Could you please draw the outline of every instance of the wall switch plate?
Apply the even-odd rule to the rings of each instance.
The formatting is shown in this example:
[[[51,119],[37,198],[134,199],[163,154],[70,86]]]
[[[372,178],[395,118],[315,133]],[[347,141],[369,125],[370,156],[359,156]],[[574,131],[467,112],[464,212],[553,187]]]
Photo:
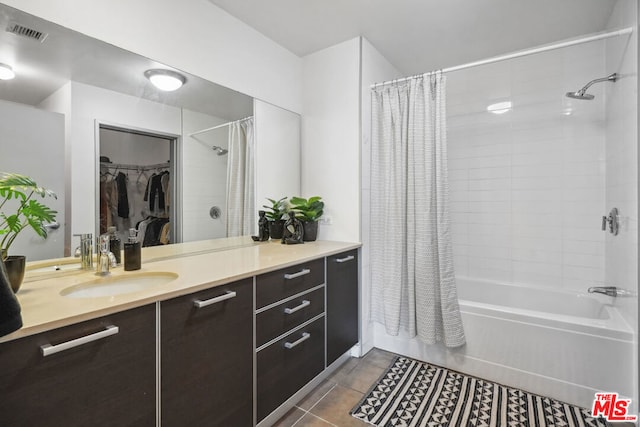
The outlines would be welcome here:
[[[331,225],[332,223],[332,217],[328,216],[324,216],[319,219],[319,224],[326,225]]]

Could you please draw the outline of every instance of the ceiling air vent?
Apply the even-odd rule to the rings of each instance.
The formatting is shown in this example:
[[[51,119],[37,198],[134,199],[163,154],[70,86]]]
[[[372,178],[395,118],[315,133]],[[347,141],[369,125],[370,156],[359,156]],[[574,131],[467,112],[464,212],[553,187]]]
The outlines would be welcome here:
[[[17,23],[10,23],[6,30],[7,32],[15,34],[24,37],[42,42],[43,42],[49,34],[30,28],[26,27]]]

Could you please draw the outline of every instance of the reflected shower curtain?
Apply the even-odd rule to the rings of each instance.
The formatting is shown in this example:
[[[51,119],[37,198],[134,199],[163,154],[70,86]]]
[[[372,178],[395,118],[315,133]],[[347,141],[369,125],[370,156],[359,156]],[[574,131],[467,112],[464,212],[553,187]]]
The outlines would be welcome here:
[[[254,229],[257,222],[257,214],[255,210],[255,154],[253,118],[235,122],[229,125],[229,147],[227,171],[226,230],[228,237],[254,234]]]
[[[463,345],[465,340],[457,296],[454,272],[448,201],[445,89],[446,79],[440,71],[402,82],[372,89],[371,207],[372,320],[384,324],[387,334],[398,335],[401,329],[428,344],[443,342],[448,348]]]

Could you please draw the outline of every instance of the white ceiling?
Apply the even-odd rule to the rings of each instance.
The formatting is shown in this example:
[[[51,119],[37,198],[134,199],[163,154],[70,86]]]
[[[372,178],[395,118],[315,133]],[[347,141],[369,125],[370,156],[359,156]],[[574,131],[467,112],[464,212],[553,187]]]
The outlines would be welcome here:
[[[267,0],[208,0],[297,55],[302,56],[358,36],[364,36],[393,64],[403,73],[410,75],[461,64],[497,55],[604,30],[616,0]]]

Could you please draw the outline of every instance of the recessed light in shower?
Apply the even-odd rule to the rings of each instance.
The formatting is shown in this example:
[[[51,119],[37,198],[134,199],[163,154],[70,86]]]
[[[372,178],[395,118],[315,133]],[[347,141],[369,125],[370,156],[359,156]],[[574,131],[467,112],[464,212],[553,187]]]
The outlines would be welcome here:
[[[186,77],[175,71],[163,69],[151,69],[144,72],[146,78],[150,80],[152,84],[162,91],[174,91],[180,88],[186,81]]]
[[[510,101],[502,101],[504,102],[500,102],[492,104],[488,106],[487,107],[487,111],[497,115],[503,114],[511,110],[512,108],[512,102]]]
[[[15,78],[15,73],[12,68],[11,66],[4,64],[0,63],[0,80],[10,80],[14,78]]]

